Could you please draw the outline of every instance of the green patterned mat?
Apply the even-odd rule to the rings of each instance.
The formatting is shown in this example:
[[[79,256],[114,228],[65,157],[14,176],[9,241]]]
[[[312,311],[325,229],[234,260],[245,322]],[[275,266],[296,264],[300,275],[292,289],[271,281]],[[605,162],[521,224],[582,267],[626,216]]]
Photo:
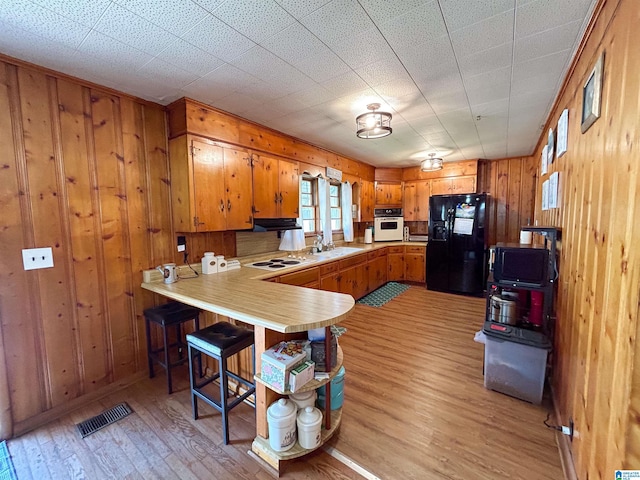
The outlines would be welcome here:
[[[402,284],[395,282],[390,282],[379,288],[357,301],[357,303],[363,304],[374,307],[380,307],[385,304],[398,295],[410,288],[409,285]]]
[[[7,448],[6,441],[2,441],[0,444],[0,480],[17,480],[17,476]]]

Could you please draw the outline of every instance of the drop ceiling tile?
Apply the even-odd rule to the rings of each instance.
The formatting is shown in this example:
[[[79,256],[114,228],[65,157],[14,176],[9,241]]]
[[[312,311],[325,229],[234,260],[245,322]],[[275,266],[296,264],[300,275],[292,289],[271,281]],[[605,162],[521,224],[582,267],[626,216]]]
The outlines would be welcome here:
[[[465,77],[481,74],[499,68],[511,66],[513,54],[513,44],[510,42],[483,51],[477,52],[471,55],[459,58],[458,62],[462,76]]]
[[[225,2],[227,0],[191,0],[195,3],[206,10],[211,13],[213,12]]]
[[[358,32],[363,32],[374,28],[373,23],[359,3],[351,0],[334,0],[325,5],[299,20],[299,21],[323,42],[333,49],[338,46],[350,41]]]
[[[244,36],[214,16],[210,15],[197,24],[190,30],[182,35],[183,39],[197,47],[207,52],[216,57],[228,62],[243,54],[255,46],[255,42]]]
[[[405,69],[401,62],[395,57],[390,57],[364,66],[357,69],[356,72],[369,86],[374,87],[381,84],[386,83],[395,79],[404,79],[408,77]]]
[[[396,99],[414,94],[420,94],[420,91],[411,78],[406,75],[395,79],[382,84],[377,85],[373,89],[378,95],[384,98],[387,102],[395,105]]]
[[[225,2],[213,12],[215,16],[254,42],[259,43],[274,35],[293,23],[296,20],[273,0],[235,0]]]
[[[224,62],[216,57],[211,55],[180,38],[176,38],[171,44],[157,55],[158,58],[184,70],[202,76],[221,66]]]
[[[435,97],[427,97],[428,100],[434,112],[438,115],[445,114],[450,112],[459,110],[468,106],[468,101],[465,93],[455,92],[454,93]]]
[[[260,101],[239,92],[236,92],[224,97],[216,99],[213,103],[214,107],[228,112],[232,112],[236,114],[241,114],[245,111],[257,108],[261,103]]]
[[[331,92],[324,87],[318,84],[294,93],[285,97],[304,104],[308,107],[312,107],[328,101],[336,97]]]
[[[509,12],[505,12],[483,20],[451,33],[451,37],[455,53],[458,58],[468,56],[478,52],[511,42],[513,38],[513,14]]]
[[[286,63],[284,66],[273,71],[270,75],[266,75],[261,77],[275,88],[280,91],[280,96],[283,96],[310,88],[317,84],[303,73]]]
[[[253,83],[257,80],[257,78],[229,64],[225,64],[206,75],[206,81],[213,82],[223,85],[227,85],[231,87],[235,90],[240,90]]]
[[[77,47],[90,30],[89,28],[41,6],[26,0],[2,0],[0,4],[0,17],[4,23],[20,28],[43,38],[48,41],[52,41],[73,48]]]
[[[406,121],[410,123],[416,120],[435,116],[435,114],[429,103],[424,100],[421,95],[418,98],[413,95],[409,95],[405,97],[400,97],[395,104],[400,106],[397,110],[399,115]]]
[[[464,83],[470,104],[475,104],[485,102],[490,102],[509,97],[511,85],[511,67],[507,67],[465,78]]]
[[[395,57],[395,55],[380,32],[375,26],[365,31],[355,32],[350,36],[345,38],[335,45],[330,45],[332,51],[354,70],[364,66],[381,60]]]
[[[512,94],[517,95],[532,91],[537,91],[555,87],[561,79],[570,60],[570,49],[543,57],[539,57],[524,63],[519,64],[514,68],[513,79]]]
[[[322,82],[351,71],[350,67],[334,53],[327,49],[314,56],[308,58],[300,59],[291,64],[316,82]]]
[[[578,37],[582,23],[581,19],[568,24],[518,39],[515,43],[514,63],[519,64],[535,58],[542,57],[564,50],[573,50],[576,43],[579,39]]]
[[[518,39],[525,37],[566,24],[570,23],[576,20],[582,20],[590,9],[593,0],[565,0],[561,2],[554,2],[551,6],[549,0],[536,0],[523,5],[518,5],[516,9],[516,27],[515,38]]]
[[[472,117],[482,116],[481,122],[484,118],[502,117],[507,118],[509,111],[509,98],[506,98],[495,101],[477,104],[471,104]]]
[[[412,10],[416,9],[426,3],[436,3],[431,0],[360,0],[360,3],[376,24],[381,24],[388,21],[392,18],[403,15]]]
[[[90,1],[74,0],[31,0],[35,3],[80,24],[90,27],[93,26],[104,12],[111,2],[111,0],[94,0]]]
[[[291,15],[297,19],[299,19],[317,10],[331,1],[332,0],[276,0],[279,5],[283,8]]]
[[[321,85],[335,96],[338,97],[366,89],[368,86],[356,73],[352,72],[347,73],[321,83]]]
[[[208,103],[222,97],[229,95],[234,92],[236,86],[232,83],[227,83],[219,82],[214,78],[209,75],[199,78],[181,88],[187,97],[197,99],[205,103]]]
[[[430,2],[422,4],[418,7],[400,16],[395,17],[379,25],[381,31],[394,50],[398,49],[415,48],[420,45],[424,45],[424,48],[428,48],[429,43],[434,40],[447,35],[447,30],[437,2]]]
[[[414,79],[431,78],[435,78],[444,75],[458,72],[458,66],[453,51],[450,40],[448,36],[442,36],[433,40],[427,45],[418,45],[411,48],[406,48],[398,49],[397,52],[401,62],[407,68]]]
[[[137,69],[151,60],[153,56],[129,45],[109,37],[93,29],[78,48],[78,52],[93,56],[96,62],[102,61],[124,66],[130,68]]]
[[[128,10],[158,26],[176,35],[180,35],[190,30],[193,26],[209,15],[207,11],[195,3],[190,1],[160,0],[113,0],[117,3],[124,7]]]
[[[256,79],[256,81],[242,88],[241,92],[245,94],[261,100],[264,102],[283,97],[283,91],[280,86],[271,82],[264,81],[263,79]]]
[[[229,63],[234,66],[252,75],[259,77],[278,70],[279,68],[283,68],[288,65],[286,62],[259,45],[258,44]]]
[[[315,56],[328,49],[322,42],[315,37],[312,33],[299,23],[296,22],[268,39],[261,43],[262,47],[271,52],[285,61],[291,63],[299,62],[303,59]]]
[[[450,31],[455,31],[486,19],[493,16],[506,12],[510,12],[513,18],[514,0],[475,0],[471,1],[449,0],[440,0],[440,4],[442,8],[447,26]]]
[[[156,57],[137,70],[138,74],[152,78],[169,86],[179,88],[192,82],[198,78],[198,75],[193,74],[161,60]]]
[[[96,24],[94,29],[108,36],[146,52],[155,55],[169,46],[175,37],[161,28],[127,10],[119,5],[112,3],[105,13]]]

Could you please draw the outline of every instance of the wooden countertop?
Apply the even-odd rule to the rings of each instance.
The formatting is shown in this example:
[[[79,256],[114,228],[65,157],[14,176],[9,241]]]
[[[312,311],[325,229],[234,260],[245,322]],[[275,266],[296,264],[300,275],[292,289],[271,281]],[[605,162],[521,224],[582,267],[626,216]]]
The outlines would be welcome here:
[[[142,288],[159,294],[171,299],[208,311],[221,314],[248,324],[260,326],[282,333],[293,333],[328,326],[338,323],[348,315],[354,307],[355,300],[349,295],[270,282],[260,281],[280,274],[248,267],[238,269],[210,275],[203,275],[193,278],[183,278],[174,284],[164,284],[161,280],[142,283]],[[391,245],[427,245],[423,242],[379,242],[371,244],[348,244],[353,247],[362,248],[362,252],[355,252],[340,257],[340,259]],[[329,259],[302,265],[297,268],[287,269],[286,273],[327,263],[338,259]],[[241,259],[241,263],[248,263]]]

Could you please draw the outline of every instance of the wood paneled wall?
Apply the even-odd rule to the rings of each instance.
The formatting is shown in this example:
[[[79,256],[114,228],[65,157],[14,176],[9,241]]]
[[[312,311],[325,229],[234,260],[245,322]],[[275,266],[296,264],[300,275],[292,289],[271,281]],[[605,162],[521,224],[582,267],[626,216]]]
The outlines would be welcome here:
[[[519,242],[520,227],[533,222],[537,172],[537,163],[533,157],[520,157],[496,160],[479,160],[478,165],[478,192],[485,192],[490,194],[490,200],[488,214],[488,245],[494,245],[499,242]]]
[[[142,310],[154,302],[153,296],[140,288],[142,270],[172,259],[173,245],[170,212],[170,196],[165,113],[162,108],[29,67],[0,60],[0,211],[0,321],[2,342],[0,384],[6,375],[6,385],[0,385],[0,436],[5,439],[30,427],[42,413],[64,408],[78,398],[96,393],[108,386],[124,382],[146,370],[146,351]],[[21,249],[52,246],[55,267],[47,269],[23,271]]]
[[[563,228],[556,312],[557,316],[553,379],[554,397],[561,421],[566,425],[571,416],[575,421],[577,435],[570,446],[578,477],[582,479],[611,478],[617,468],[640,469],[640,355],[638,340],[638,313],[640,297],[640,118],[640,11],[637,0],[608,0],[599,2],[596,12],[544,131],[557,127],[557,121],[563,109],[569,108],[568,152],[550,166],[549,172],[560,172],[560,208],[541,212],[540,184],[536,201],[536,220]],[[601,117],[583,134],[580,127],[583,86],[601,52],[605,53]],[[542,138],[533,158],[539,159],[546,138]]]

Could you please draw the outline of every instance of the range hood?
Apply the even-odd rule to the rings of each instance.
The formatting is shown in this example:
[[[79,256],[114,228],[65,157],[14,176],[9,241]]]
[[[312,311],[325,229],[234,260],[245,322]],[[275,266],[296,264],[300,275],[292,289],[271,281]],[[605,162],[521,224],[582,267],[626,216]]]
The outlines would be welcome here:
[[[292,218],[276,218],[272,219],[254,219],[254,226],[253,231],[256,232],[279,231],[288,230],[301,229],[302,227],[296,223],[298,219]]]

